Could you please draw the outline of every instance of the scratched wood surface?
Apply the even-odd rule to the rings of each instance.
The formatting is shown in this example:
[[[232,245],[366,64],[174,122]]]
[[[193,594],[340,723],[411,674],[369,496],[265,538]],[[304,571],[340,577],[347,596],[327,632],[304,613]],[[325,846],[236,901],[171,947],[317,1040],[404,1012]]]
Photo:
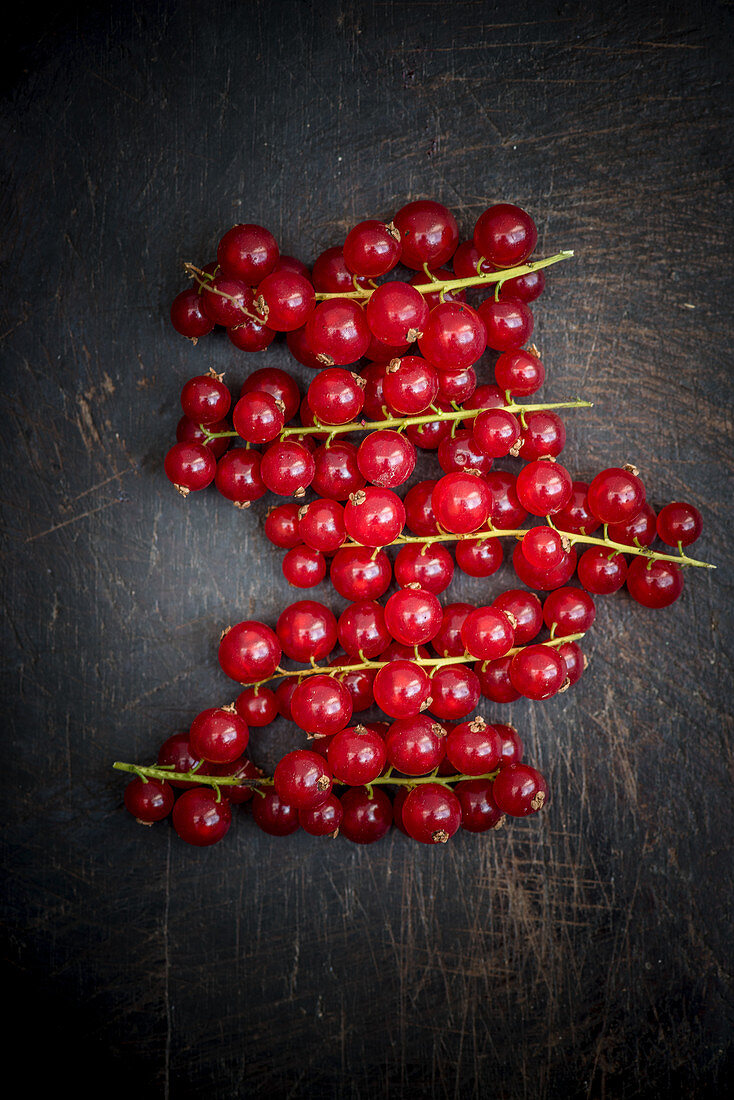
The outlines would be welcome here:
[[[719,1096],[731,1066],[731,782],[729,775],[731,544],[731,3],[514,3],[203,3],[135,2],[62,6],[43,27],[29,14],[3,76],[3,524],[5,734],[3,738],[4,990],[20,1024],[14,1045],[33,1037],[34,1080],[68,1078],[142,1096],[558,1098]],[[160,741],[202,708],[232,695],[215,661],[219,629],[248,615],[273,622],[290,593],[260,529],[264,505],[243,516],[212,492],[183,503],[164,480],[160,463],[174,432],[181,382],[212,364],[237,380],[266,363],[290,367],[283,345],[246,359],[214,337],[194,348],[170,331],[166,315],[186,258],[207,261],[219,234],[237,219],[268,224],[286,251],[310,260],[362,217],[387,216],[410,197],[435,196],[454,208],[465,233],[488,201],[510,199],[530,208],[540,227],[540,254],[573,247],[578,259],[553,271],[535,314],[551,400],[581,394],[597,404],[568,418],[567,464],[579,477],[631,459],[641,468],[653,503],[690,498],[705,516],[701,553],[721,568],[693,576],[676,608],[656,616],[619,595],[601,605],[587,648],[591,667],[577,688],[545,704],[520,703],[487,712],[515,723],[553,786],[548,812],[489,837],[460,836],[442,850],[423,849],[397,834],[372,847],[263,836],[244,814],[219,848],[192,851],[165,825],[143,831],[124,814],[114,759],[151,760]],[[270,767],[293,734],[278,725],[253,737],[253,756]],[[447,595],[477,601],[511,581],[506,570],[489,582],[455,579]],[[325,585],[314,595],[341,606]]]

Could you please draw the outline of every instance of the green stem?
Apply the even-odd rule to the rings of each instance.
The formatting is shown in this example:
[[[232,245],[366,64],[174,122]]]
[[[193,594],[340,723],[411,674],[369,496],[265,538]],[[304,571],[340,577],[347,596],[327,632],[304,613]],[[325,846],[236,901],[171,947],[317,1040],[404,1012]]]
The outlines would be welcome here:
[[[516,267],[474,276],[467,278],[442,281],[431,281],[424,284],[419,284],[414,288],[423,294],[444,292],[488,285],[514,278],[548,267],[573,257],[575,253],[571,250],[563,250],[547,258],[521,265]],[[326,300],[336,298],[368,298],[372,291],[360,290],[346,293],[316,293],[317,300]]]

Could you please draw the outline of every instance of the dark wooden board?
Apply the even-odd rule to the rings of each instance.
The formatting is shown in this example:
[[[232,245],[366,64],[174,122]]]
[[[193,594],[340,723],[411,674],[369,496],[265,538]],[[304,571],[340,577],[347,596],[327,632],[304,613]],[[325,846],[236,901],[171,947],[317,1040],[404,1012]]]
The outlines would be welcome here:
[[[3,516],[5,988],[19,1026],[9,1056],[30,1040],[28,1077],[144,1096],[559,1098],[722,1095],[731,1058],[731,793],[729,736],[731,683],[731,3],[439,3],[134,3],[63,6],[42,26],[34,9],[24,20],[4,75]],[[566,462],[579,477],[630,459],[641,468],[654,504],[690,498],[705,515],[701,552],[720,569],[690,577],[682,600],[669,612],[650,614],[621,595],[604,602],[588,642],[589,670],[577,688],[543,705],[520,702],[505,709],[553,785],[548,812],[489,837],[458,836],[445,850],[425,850],[397,834],[370,848],[263,836],[245,815],[221,847],[194,852],[165,825],[143,831],[124,813],[113,759],[150,759],[164,736],[231,692],[215,662],[219,629],[248,614],[271,622],[292,597],[260,529],[264,505],[243,516],[212,492],[183,503],[164,480],[160,463],[175,429],[179,385],[211,364],[237,378],[266,363],[289,366],[283,344],[246,360],[219,338],[189,346],[166,323],[184,259],[208,260],[219,234],[237,219],[268,224],[286,251],[310,261],[363,216],[387,216],[409,198],[432,195],[453,207],[466,234],[489,201],[517,200],[538,218],[541,254],[573,247],[577,260],[553,271],[535,317],[552,400],[582,393],[595,407],[570,416]],[[510,578],[507,570],[487,583],[454,580],[450,597],[483,601]],[[254,756],[271,766],[290,734],[278,726],[253,738]],[[340,606],[324,585],[315,595]]]

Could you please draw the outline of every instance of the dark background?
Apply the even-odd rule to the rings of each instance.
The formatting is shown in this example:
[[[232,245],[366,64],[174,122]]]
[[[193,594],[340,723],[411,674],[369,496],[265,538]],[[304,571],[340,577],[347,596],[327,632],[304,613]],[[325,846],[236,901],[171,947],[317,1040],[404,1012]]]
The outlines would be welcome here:
[[[261,1097],[710,1097],[722,1094],[730,1067],[731,780],[726,736],[732,677],[728,621],[731,459],[731,3],[327,3],[153,2],[62,6],[47,23],[28,10],[5,57],[3,115],[3,475],[4,727],[5,1000],[16,1022],[5,1064],[22,1053],[30,1082],[74,1082],[82,1095]],[[674,609],[650,613],[622,595],[603,601],[586,647],[591,666],[577,688],[545,704],[520,703],[486,712],[515,723],[553,788],[548,812],[485,837],[457,836],[447,848],[426,849],[395,833],[373,847],[262,835],[242,813],[222,845],[198,852],[178,841],[168,824],[140,830],[122,808],[123,779],[110,762],[152,759],[162,738],[232,692],[215,662],[219,629],[239,617],[274,618],[293,596],[260,529],[265,503],[242,515],[212,491],[182,502],[165,480],[160,463],[176,427],[180,384],[213,364],[235,382],[265,363],[291,367],[283,344],[249,359],[216,337],[191,346],[168,327],[168,302],[183,285],[182,260],[208,261],[220,234],[236,220],[266,223],[286,251],[310,261],[363,217],[386,217],[412,197],[437,197],[455,210],[464,234],[492,200],[526,205],[539,223],[539,255],[573,247],[578,258],[553,270],[536,312],[536,337],[548,369],[546,400],[583,395],[595,408],[569,415],[565,462],[579,478],[630,459],[640,467],[653,505],[690,498],[705,516],[699,552],[720,569],[695,572]],[[506,569],[488,582],[455,580],[446,598],[483,600],[512,581]],[[270,767],[293,733],[277,727],[253,735],[253,756]],[[341,607],[326,585],[314,595]]]

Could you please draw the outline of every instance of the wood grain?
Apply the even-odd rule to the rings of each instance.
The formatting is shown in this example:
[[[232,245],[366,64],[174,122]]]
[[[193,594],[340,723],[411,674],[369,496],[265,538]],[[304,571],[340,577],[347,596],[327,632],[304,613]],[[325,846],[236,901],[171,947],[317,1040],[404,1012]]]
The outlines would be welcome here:
[[[731,4],[592,4],[535,2],[201,3],[134,2],[62,6],[43,28],[28,14],[3,81],[3,428],[4,792],[6,988],[19,1020],[17,1051],[33,1036],[37,1080],[65,1078],[149,1097],[559,1098],[715,1097],[723,1093],[731,1058],[731,366]],[[197,853],[178,843],[167,826],[137,830],[124,813],[112,759],[149,759],[164,736],[231,691],[215,663],[215,642],[224,623],[250,615],[272,622],[291,596],[260,530],[264,505],[243,516],[211,492],[184,503],[168,490],[160,464],[175,428],[181,382],[211,364],[236,381],[265,363],[292,368],[283,344],[246,359],[215,336],[193,348],[170,331],[166,316],[186,259],[207,261],[222,230],[238,219],[268,224],[286,251],[309,261],[364,216],[388,217],[406,199],[433,196],[453,207],[465,234],[488,202],[507,198],[530,208],[540,225],[540,254],[573,247],[578,259],[554,270],[536,312],[536,336],[548,369],[547,400],[582,394],[595,408],[568,416],[566,463],[579,478],[631,459],[641,468],[654,505],[690,498],[705,515],[701,551],[719,570],[692,578],[676,607],[657,616],[619,596],[601,603],[587,649],[591,667],[576,689],[543,705],[520,701],[495,716],[515,723],[553,788],[547,813],[488,837],[458,836],[446,850],[422,850],[398,833],[370,849],[260,835],[245,814],[222,847]],[[477,602],[510,583],[507,568],[488,583],[456,578],[447,596]],[[270,766],[293,734],[277,725],[253,738],[253,755]],[[314,596],[341,607],[325,585]]]

